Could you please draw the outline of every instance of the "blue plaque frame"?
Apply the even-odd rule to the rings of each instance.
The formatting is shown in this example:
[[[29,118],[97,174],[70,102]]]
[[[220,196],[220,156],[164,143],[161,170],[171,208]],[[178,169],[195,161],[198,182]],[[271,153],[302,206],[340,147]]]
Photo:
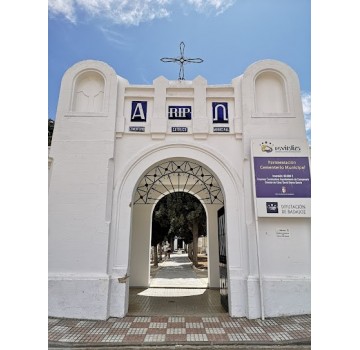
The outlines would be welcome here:
[[[168,106],[168,119],[173,120],[191,120],[192,118],[192,107],[190,106]]]
[[[227,102],[212,102],[212,109],[213,123],[216,124],[227,124],[229,123],[228,104]]]
[[[131,116],[130,118],[131,122],[146,122],[147,118],[147,101],[132,101],[131,112]],[[141,107],[141,109],[140,110],[139,103]]]

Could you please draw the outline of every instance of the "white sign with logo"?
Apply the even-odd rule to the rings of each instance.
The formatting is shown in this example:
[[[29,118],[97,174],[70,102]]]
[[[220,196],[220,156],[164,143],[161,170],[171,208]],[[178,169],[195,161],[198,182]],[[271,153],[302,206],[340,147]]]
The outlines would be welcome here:
[[[257,213],[258,217],[311,217],[310,206],[311,198],[311,182],[310,173],[309,150],[306,140],[286,139],[253,139],[251,145],[254,189]]]

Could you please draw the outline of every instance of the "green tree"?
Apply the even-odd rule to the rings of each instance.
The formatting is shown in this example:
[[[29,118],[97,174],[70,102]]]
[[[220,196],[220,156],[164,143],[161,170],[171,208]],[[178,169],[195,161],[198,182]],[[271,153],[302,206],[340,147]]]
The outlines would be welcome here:
[[[154,247],[154,266],[157,267],[159,259],[158,258],[158,245],[162,243],[167,235],[169,231],[170,225],[164,202],[159,201],[154,210],[152,224],[152,229],[151,246]]]
[[[51,119],[48,119],[48,146],[51,146],[52,137],[54,128],[55,121]]]
[[[154,231],[161,232],[158,238],[154,237],[154,245],[158,240],[167,238],[173,249],[173,244],[175,236],[184,239],[185,243],[188,244],[193,243],[193,254],[189,256],[192,260],[194,265],[198,265],[197,255],[198,249],[198,239],[199,235],[206,235],[206,213],[200,201],[194,196],[190,194],[182,192],[176,192],[168,195],[161,199],[155,208],[153,218],[153,234],[159,234]]]
[[[199,235],[206,235],[206,214],[202,204],[194,196],[190,196],[193,198],[187,198],[185,205],[187,214],[186,218],[189,226],[192,232],[193,254],[192,258],[194,266],[198,266],[198,239]]]

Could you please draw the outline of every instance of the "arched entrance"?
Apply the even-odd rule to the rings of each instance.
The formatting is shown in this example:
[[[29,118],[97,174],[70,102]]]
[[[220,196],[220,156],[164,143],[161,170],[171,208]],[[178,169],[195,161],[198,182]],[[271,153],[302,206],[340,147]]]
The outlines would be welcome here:
[[[136,291],[139,291],[139,287],[148,288],[167,287],[166,292],[140,290],[138,294],[150,296],[177,296],[181,295],[176,289],[188,288],[187,296],[198,295],[198,291],[190,291],[190,289],[202,288],[206,301],[210,292],[203,289],[210,287],[218,290],[220,285],[219,280],[219,266],[218,225],[216,219],[216,212],[223,207],[224,203],[222,191],[216,178],[205,166],[191,160],[178,158],[164,161],[154,166],[144,174],[136,189],[133,204],[133,217],[130,262],[130,287],[137,287]],[[155,227],[153,223],[154,217],[154,209],[165,200],[168,206],[165,210],[173,212],[167,214],[173,217],[167,217],[169,227],[167,228],[168,232],[164,233],[169,241],[172,234],[171,230],[177,230],[182,238],[186,238],[185,234],[192,243],[187,246],[187,250],[195,250],[197,254],[190,252],[190,257],[194,265],[198,265],[195,259],[200,252],[198,245],[199,224],[196,220],[191,222],[191,239],[189,239],[189,232],[185,233],[187,227],[181,227],[184,223],[175,223],[180,217],[185,218],[182,212],[186,210],[186,206],[194,206],[206,215],[204,232],[207,233],[207,244],[205,257],[208,259],[207,278],[200,278],[196,266],[190,266],[190,261],[182,251],[173,254],[171,262],[165,262],[161,264],[162,271],[157,274],[158,278],[151,280],[150,267],[150,238],[157,233],[150,229]],[[193,314],[194,310],[187,310],[186,306],[181,304],[181,298],[176,298],[177,312]],[[150,311],[144,296],[142,302],[136,303],[144,306],[142,313],[159,311],[155,310]],[[130,299],[132,312],[139,307],[133,304],[140,297],[134,297]],[[167,309],[161,305],[161,313],[174,311],[174,304]],[[183,303],[189,303],[192,298],[183,299]],[[218,291],[219,297],[217,301],[220,307],[220,295]],[[201,310],[205,312],[205,305],[202,305]],[[211,291],[213,300],[215,291]],[[189,215],[196,215],[195,210]],[[130,291],[133,296],[135,288]],[[154,303],[157,309],[159,303]],[[214,300],[207,305],[214,304]],[[176,201],[177,208],[173,207]],[[177,277],[181,270],[182,275]],[[174,289],[173,293],[169,289]]]
[[[129,286],[149,286],[150,237],[151,217],[155,202],[165,195],[180,189],[191,192],[204,201],[208,217],[209,233],[213,235],[209,240],[209,287],[219,288],[219,278],[218,221],[217,213],[219,209],[226,205],[225,217],[227,237],[226,246],[228,254],[228,262],[232,263],[236,273],[233,282],[237,282],[235,291],[241,287],[242,269],[245,264],[244,253],[244,246],[240,243],[243,230],[243,225],[241,218],[243,211],[242,202],[243,198],[241,182],[239,178],[234,178],[234,173],[217,154],[216,150],[202,148],[188,143],[170,145],[152,148],[135,160],[131,160],[125,172],[119,176],[120,182],[116,184],[115,190],[118,194],[115,199],[116,217],[115,237],[110,241],[113,251],[109,264],[112,268],[110,303],[110,316],[123,316],[128,312],[129,292]],[[236,299],[231,299],[232,285],[229,283],[229,315],[240,316],[245,316],[246,295],[236,295]],[[229,278],[232,273],[232,267],[228,265],[227,272]],[[140,236],[143,244],[136,244]],[[158,182],[152,180],[158,177],[162,180]],[[230,238],[232,243],[231,247],[227,244]],[[118,284],[117,280],[127,282]],[[125,294],[125,298],[116,298]],[[126,301],[122,306],[120,300]],[[127,217],[132,218],[128,222]],[[171,166],[166,167],[165,163]],[[136,261],[132,258],[136,256]]]
[[[164,196],[170,193],[179,192],[189,193],[197,197],[203,204],[208,217],[209,265],[209,286],[215,288],[219,287],[219,282],[217,222],[213,217],[213,213],[217,212],[224,204],[223,194],[216,178],[206,167],[196,162],[185,159],[171,159],[160,163],[152,167],[141,178],[136,188],[133,201],[132,232],[130,264],[130,286],[138,286],[145,287],[149,286],[149,266],[151,227],[152,213],[157,202]]]

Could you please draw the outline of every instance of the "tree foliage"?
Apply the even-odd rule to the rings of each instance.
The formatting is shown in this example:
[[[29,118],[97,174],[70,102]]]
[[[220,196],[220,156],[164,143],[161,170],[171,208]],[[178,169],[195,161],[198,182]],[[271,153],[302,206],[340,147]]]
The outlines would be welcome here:
[[[166,238],[170,240],[176,237],[184,239],[187,244],[192,242],[192,226],[195,221],[199,224],[199,235],[206,235],[206,213],[201,203],[197,198],[190,194],[182,192],[175,192],[163,197],[156,205],[153,216],[153,233],[155,228],[157,231],[152,239],[155,245]]]
[[[48,146],[51,146],[52,137],[54,128],[55,121],[51,119],[48,119]]]
[[[151,245],[154,246],[166,239],[170,242],[173,242],[175,236],[184,240],[186,244],[194,243],[195,252],[197,252],[197,240],[199,235],[206,235],[206,214],[203,206],[198,199],[189,193],[179,192],[175,192],[163,197],[156,205],[153,216],[152,233]],[[194,258],[193,261],[196,266],[197,263],[197,254],[194,254]]]

